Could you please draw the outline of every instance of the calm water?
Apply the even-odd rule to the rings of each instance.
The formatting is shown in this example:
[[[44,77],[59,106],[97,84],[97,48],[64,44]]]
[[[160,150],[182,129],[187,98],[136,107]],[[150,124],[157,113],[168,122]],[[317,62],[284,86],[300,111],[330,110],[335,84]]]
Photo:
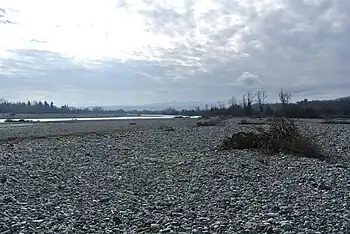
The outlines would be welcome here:
[[[147,115],[144,115],[140,116],[136,116],[116,117],[100,117],[80,118],[38,118],[28,119],[24,119],[24,121],[39,122],[51,122],[70,121],[82,121],[111,120],[128,120],[147,119],[171,119],[177,117],[174,115],[161,115],[157,116]],[[5,123],[5,119],[0,119],[0,123]],[[15,122],[19,121],[21,119],[11,119]],[[192,116],[188,118],[197,118],[200,116]],[[182,117],[186,117],[188,116],[184,116]]]

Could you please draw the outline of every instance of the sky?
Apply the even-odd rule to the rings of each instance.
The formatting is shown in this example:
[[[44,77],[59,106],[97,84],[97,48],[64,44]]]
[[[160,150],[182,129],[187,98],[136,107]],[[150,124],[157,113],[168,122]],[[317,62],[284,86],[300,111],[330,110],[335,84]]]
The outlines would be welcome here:
[[[295,101],[303,99],[327,99],[350,95],[350,1],[344,0],[163,0],[0,0],[0,98],[12,101],[19,100],[51,100],[60,105],[67,104],[75,106],[96,105],[139,105],[173,101],[224,102],[234,97],[239,101],[243,93],[265,90],[270,101],[276,101],[281,88],[289,89]]]

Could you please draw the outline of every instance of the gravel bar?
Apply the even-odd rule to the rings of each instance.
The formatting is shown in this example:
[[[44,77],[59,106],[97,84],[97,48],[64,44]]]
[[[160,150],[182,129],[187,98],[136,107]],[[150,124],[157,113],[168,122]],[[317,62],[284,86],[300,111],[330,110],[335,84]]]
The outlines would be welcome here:
[[[186,126],[189,125],[191,126],[195,123],[196,119],[182,118],[178,119],[142,119],[134,120],[103,120],[95,121],[91,120],[87,121],[70,121],[54,122],[20,123],[22,122],[14,123],[6,123],[0,124],[0,141],[7,141],[8,139],[43,138],[53,136],[76,135],[94,133],[102,133],[118,131],[143,130],[152,128]]]
[[[168,120],[98,121],[25,125],[0,125],[3,142],[0,146],[0,233],[189,233],[350,233],[350,198],[349,147],[350,125],[336,125],[320,124],[314,121],[298,121],[301,129],[316,140],[323,150],[338,160],[334,163],[284,154],[267,156],[255,151],[244,150],[218,151],[216,147],[224,137],[246,127],[237,125],[237,120],[227,120],[219,126],[205,127],[195,127],[195,120],[184,119]],[[22,139],[13,143],[15,137]]]

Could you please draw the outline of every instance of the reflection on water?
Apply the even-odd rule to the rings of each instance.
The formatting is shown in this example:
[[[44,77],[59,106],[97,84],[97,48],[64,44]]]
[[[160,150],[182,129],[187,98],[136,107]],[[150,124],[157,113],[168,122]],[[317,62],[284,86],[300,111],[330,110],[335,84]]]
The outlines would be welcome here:
[[[135,116],[115,117],[100,117],[80,118],[46,118],[26,119],[10,119],[12,120],[7,123],[13,123],[19,124],[23,126],[28,124],[28,122],[52,122],[73,121],[78,121],[109,120],[127,120],[148,119],[170,119],[179,117],[180,116],[172,115],[157,115],[159,116],[151,115],[143,115],[141,116]],[[200,116],[190,116],[192,117],[187,116],[183,116],[181,117],[190,118],[197,118]],[[0,119],[0,123],[6,123],[6,119]]]

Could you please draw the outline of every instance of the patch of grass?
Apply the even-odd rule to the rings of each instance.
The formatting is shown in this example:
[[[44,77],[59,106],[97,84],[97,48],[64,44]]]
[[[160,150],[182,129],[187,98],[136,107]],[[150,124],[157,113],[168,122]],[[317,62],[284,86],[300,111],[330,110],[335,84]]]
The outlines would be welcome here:
[[[292,120],[281,117],[274,119],[269,128],[265,129],[261,127],[256,127],[254,132],[239,132],[231,136],[224,139],[221,146],[223,150],[236,149],[258,149],[268,154],[283,153],[291,153],[311,158],[326,159],[320,152],[318,148],[307,138],[300,133]]]
[[[7,119],[3,122],[10,123],[31,123],[35,121],[22,119],[17,120],[13,119]]]

